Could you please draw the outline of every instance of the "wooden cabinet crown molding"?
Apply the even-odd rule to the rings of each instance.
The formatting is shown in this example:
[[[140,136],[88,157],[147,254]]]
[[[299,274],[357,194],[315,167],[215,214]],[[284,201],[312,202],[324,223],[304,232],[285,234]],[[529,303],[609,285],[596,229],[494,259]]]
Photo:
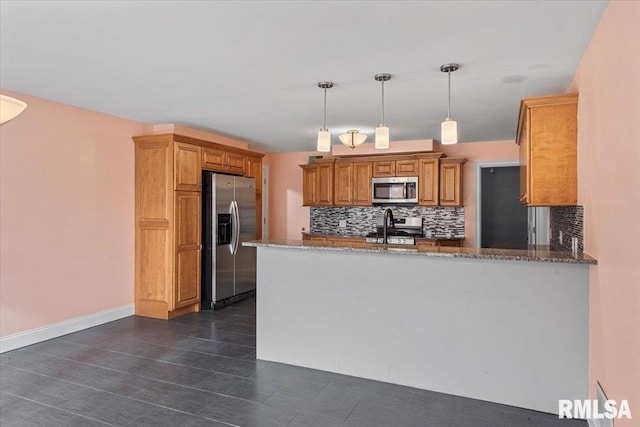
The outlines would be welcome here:
[[[430,152],[426,153],[417,152],[417,153],[390,155],[391,154],[372,155],[357,157],[348,157],[328,159],[316,159],[315,162],[322,160],[333,160],[337,163],[342,162],[352,163],[357,162],[368,162],[366,161],[374,162],[393,161],[416,160],[423,158],[434,158],[436,159],[446,157],[446,154],[442,152]]]
[[[180,142],[200,146],[205,148],[209,148],[222,150],[254,157],[263,158],[265,153],[250,150],[246,150],[231,146],[214,142],[202,140],[195,138],[173,133],[161,134],[136,136],[132,138],[135,143],[144,142]]]
[[[520,144],[522,139],[523,129],[526,125],[526,112],[529,108],[549,106],[553,105],[572,104],[577,104],[578,100],[578,93],[565,93],[567,94],[552,95],[533,97],[526,97],[521,99],[517,129],[516,130],[516,143]]]
[[[525,124],[526,114],[527,109],[538,107],[545,107],[553,105],[572,104],[578,104],[578,93],[564,93],[559,95],[534,96],[523,98],[520,102],[520,111],[518,117],[518,126],[516,130],[516,144],[519,140],[519,137],[522,133],[522,128]]]

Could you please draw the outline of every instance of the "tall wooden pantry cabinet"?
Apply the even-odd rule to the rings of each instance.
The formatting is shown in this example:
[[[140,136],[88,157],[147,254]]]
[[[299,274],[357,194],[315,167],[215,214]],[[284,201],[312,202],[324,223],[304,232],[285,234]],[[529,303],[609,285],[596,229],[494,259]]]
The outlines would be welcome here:
[[[135,315],[165,319],[200,310],[202,230],[202,170],[211,170],[256,178],[256,191],[257,212],[261,212],[262,201],[261,162],[263,154],[196,139],[176,134],[134,136],[135,153]],[[262,215],[257,214],[257,225],[260,231]]]

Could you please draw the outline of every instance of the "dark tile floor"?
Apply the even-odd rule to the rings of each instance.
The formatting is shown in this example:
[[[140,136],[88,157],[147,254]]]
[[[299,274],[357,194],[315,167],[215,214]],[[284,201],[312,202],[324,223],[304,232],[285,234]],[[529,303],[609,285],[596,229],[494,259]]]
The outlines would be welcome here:
[[[375,427],[432,426],[436,427],[535,426],[587,426],[586,422],[560,419],[553,415],[379,382],[275,363],[255,360],[255,299],[250,299],[215,312],[192,314],[169,321],[130,317],[0,355],[0,426],[204,426]]]

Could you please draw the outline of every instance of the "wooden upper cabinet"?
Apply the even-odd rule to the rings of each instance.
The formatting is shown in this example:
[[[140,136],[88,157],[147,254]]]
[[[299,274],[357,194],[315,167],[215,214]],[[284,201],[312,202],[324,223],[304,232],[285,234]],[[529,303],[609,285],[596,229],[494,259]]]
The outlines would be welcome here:
[[[204,148],[202,151],[202,169],[218,171],[223,172],[227,172],[240,175],[245,175],[246,169],[246,155],[221,149],[209,148]]]
[[[262,159],[259,157],[246,156],[246,176],[255,178],[256,198],[256,239],[262,239],[262,228],[263,224],[262,211]]]
[[[418,164],[418,160],[397,160],[395,167],[396,172],[396,176],[419,176]]]
[[[225,164],[225,157],[226,152],[222,150],[218,149],[209,148],[205,148],[202,152],[202,169],[220,169],[224,168]]]
[[[316,204],[320,206],[333,206],[333,187],[334,169],[333,162],[330,163],[320,164],[317,165],[318,170],[317,195],[317,200]]]
[[[352,185],[353,193],[353,205],[358,206],[372,206],[372,192],[371,188],[372,168],[372,162],[353,162],[353,181]]]
[[[430,158],[426,159],[418,159],[418,189],[419,195],[418,200],[418,204],[422,206],[439,206],[439,160],[436,158]]]
[[[387,160],[373,161],[373,177],[383,177],[406,176],[418,176],[418,161],[414,159],[406,159],[404,160]]]
[[[246,170],[246,156],[244,155],[232,152],[227,152],[226,156],[227,162],[226,161],[227,170],[230,172],[239,174],[244,175]]]
[[[337,161],[335,164],[335,177],[334,204],[337,206],[369,206],[372,204],[371,199],[371,182],[373,167],[372,162],[345,162]]]
[[[334,169],[333,160],[316,160],[316,162],[308,165],[300,165],[303,172],[303,206],[332,206],[334,202],[334,184]]]
[[[462,166],[467,160],[462,158],[446,158],[440,153],[422,153],[407,155],[377,157],[367,156],[351,158],[323,159],[308,165],[301,165],[303,172],[303,206],[372,206],[372,176],[418,176],[418,206],[444,206],[459,207],[463,206],[463,193]],[[334,171],[331,176],[328,171]]]
[[[337,206],[349,206],[353,204],[352,199],[353,201],[353,163],[349,162],[343,163],[336,163],[334,167],[335,172],[334,187],[335,185],[334,194],[334,204]]]
[[[318,171],[316,165],[302,165],[303,189],[303,206],[316,206],[317,195],[316,197]]]
[[[528,204],[527,198],[530,193],[530,188],[529,190],[530,183],[528,171],[529,157],[530,152],[529,145],[530,138],[528,134],[529,130],[530,115],[530,111],[527,110],[524,114],[526,115],[521,127],[519,136],[515,141],[520,145],[519,150],[519,166],[520,184],[519,201],[523,204]]]
[[[175,241],[176,260],[174,296],[173,301],[173,309],[179,308],[200,302],[201,240],[201,210],[200,193],[192,192],[176,191],[175,196],[175,222],[176,226]]]
[[[200,164],[201,150],[200,146],[177,142],[174,145],[175,178],[174,189],[186,191],[201,191],[201,166]]]
[[[394,177],[396,173],[396,162],[393,160],[387,160],[383,161],[373,161],[373,177]]]
[[[442,158],[439,160],[440,166],[440,187],[439,191],[440,201],[440,206],[460,207],[463,206],[462,191],[462,166],[466,161],[466,159],[454,158]]]
[[[255,178],[256,182],[256,191],[261,193],[262,187],[262,158],[257,157],[246,156],[246,176]]]
[[[521,101],[516,140],[520,147],[520,165],[521,169],[520,186],[520,201],[527,206],[557,206],[577,204],[577,94],[561,94],[549,96],[525,98]]]

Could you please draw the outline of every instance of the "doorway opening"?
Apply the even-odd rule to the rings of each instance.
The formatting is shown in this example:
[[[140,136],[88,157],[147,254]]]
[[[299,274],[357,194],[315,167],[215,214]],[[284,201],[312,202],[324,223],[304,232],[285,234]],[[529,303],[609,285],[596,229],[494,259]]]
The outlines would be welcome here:
[[[476,247],[481,248],[520,249],[526,249],[529,243],[528,226],[529,215],[527,207],[520,204],[519,197],[519,160],[507,160],[505,161],[494,161],[476,162],[476,231],[475,235]]]

